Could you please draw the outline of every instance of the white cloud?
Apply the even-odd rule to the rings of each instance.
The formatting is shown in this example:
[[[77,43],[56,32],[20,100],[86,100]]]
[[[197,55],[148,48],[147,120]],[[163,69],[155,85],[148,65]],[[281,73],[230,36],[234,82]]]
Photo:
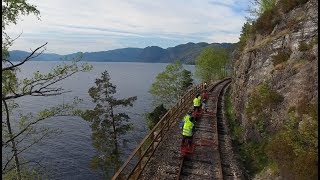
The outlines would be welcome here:
[[[130,43],[128,39],[133,38],[163,38],[175,39],[179,38],[194,39],[194,42],[198,42],[204,39],[213,42],[219,41],[224,42],[235,42],[236,36],[240,31],[245,19],[239,11],[239,7],[243,7],[249,2],[244,0],[191,0],[187,1],[181,0],[177,0],[173,1],[169,0],[156,1],[140,0],[133,1],[129,0],[94,0],[90,1],[84,0],[71,1],[65,0],[45,0],[39,1],[33,0],[29,3],[36,5],[40,11],[41,17],[41,21],[39,21],[33,16],[22,17],[23,21],[18,23],[18,25],[8,27],[7,30],[10,35],[16,35],[23,30],[21,37],[12,48],[26,50],[33,44],[42,40],[44,42],[49,41],[48,48],[51,52],[60,53],[71,53],[77,51],[91,51],[106,50],[121,47],[132,47],[135,42]],[[119,39],[124,39],[128,40],[126,44],[120,43]],[[233,33],[223,33],[227,31]]]
[[[239,41],[239,38],[240,34],[234,33],[226,33],[216,32],[218,33],[214,33],[205,39],[204,41],[211,43],[215,42],[218,43],[224,43],[226,42],[235,43]]]

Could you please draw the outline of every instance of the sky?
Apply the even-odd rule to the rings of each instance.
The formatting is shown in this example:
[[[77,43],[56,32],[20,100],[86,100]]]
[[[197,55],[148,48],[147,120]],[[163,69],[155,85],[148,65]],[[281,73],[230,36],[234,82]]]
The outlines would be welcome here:
[[[132,47],[143,48],[149,46],[158,46],[164,48],[173,47],[177,45],[192,42],[222,43],[225,42],[234,43],[238,42],[241,30],[248,12],[249,0],[79,0],[75,1],[67,0],[27,0],[28,3],[35,5],[40,12],[40,20],[37,19],[35,15],[22,16],[16,25],[11,25],[7,27],[7,33],[13,38],[21,35],[14,43],[10,50],[22,50],[30,52],[30,49],[34,49],[47,42],[46,53],[68,54],[78,52],[90,52],[103,51],[121,48]]]

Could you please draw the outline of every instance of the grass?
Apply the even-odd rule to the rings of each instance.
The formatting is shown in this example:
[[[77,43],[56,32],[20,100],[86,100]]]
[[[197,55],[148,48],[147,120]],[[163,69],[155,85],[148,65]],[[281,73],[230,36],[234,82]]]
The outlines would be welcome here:
[[[277,55],[273,55],[272,58],[273,65],[275,66],[282,63],[287,61],[289,59],[292,52],[290,49],[285,49],[287,50],[282,50],[278,51],[278,54]]]
[[[283,30],[275,35],[269,36],[265,38],[257,44],[252,47],[247,49],[246,52],[251,52],[264,46],[269,45],[271,41],[275,40],[288,34],[289,33],[289,29],[284,29],[286,30]]]

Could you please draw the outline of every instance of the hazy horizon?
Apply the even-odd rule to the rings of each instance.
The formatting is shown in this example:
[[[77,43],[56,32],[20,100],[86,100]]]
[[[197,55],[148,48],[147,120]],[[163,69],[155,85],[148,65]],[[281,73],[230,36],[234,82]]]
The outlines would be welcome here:
[[[6,30],[9,35],[14,38],[21,34],[9,50],[17,50],[28,51],[36,48],[47,42],[46,53],[53,53],[62,55],[77,52],[91,52],[104,51],[130,47],[143,48],[149,46],[158,46],[165,49],[190,42],[225,43],[234,43],[238,42],[241,29],[245,21],[249,0],[227,0],[223,1],[213,0],[193,0],[186,2],[182,0],[170,1],[136,1],[94,0],[89,3],[84,0],[73,2],[59,0],[55,1],[44,0],[44,1],[29,0],[28,3],[35,5],[40,12],[40,21],[34,15],[22,16],[16,25],[12,24],[7,26]]]
[[[145,47],[126,47],[113,49],[107,50],[96,51],[92,51],[80,52],[82,51],[67,53],[65,54],[53,52],[48,52],[44,51],[43,53],[48,54],[66,55],[77,53],[90,53],[95,52],[110,51],[120,49],[135,48],[144,48],[149,47],[151,46],[147,46]],[[27,50],[13,49],[8,51],[17,51],[31,52],[30,48],[28,51]],[[195,44],[200,43],[206,43],[211,44],[216,42],[209,43],[207,42],[196,42],[198,43],[192,42],[188,42],[184,44],[193,43]],[[166,49],[175,47],[179,45],[183,45],[182,44],[178,44],[178,45],[170,47],[165,48],[160,46],[157,46],[163,49]],[[229,43],[227,42],[223,42],[219,44],[225,43]],[[156,46],[158,45],[153,45]]]

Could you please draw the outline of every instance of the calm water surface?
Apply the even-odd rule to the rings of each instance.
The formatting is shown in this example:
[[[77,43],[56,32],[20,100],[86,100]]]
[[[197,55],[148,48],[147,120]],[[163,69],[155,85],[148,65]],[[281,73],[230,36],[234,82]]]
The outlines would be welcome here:
[[[125,160],[136,146],[146,134],[148,130],[144,119],[143,114],[152,110],[152,96],[147,92],[151,85],[154,81],[157,74],[164,70],[167,64],[158,63],[154,64],[142,63],[126,63],[90,62],[94,68],[92,71],[85,73],[81,72],[65,80],[59,84],[67,90],[73,91],[60,96],[50,97],[27,97],[19,98],[17,102],[20,104],[20,112],[26,113],[29,112],[36,112],[46,107],[54,106],[58,104],[71,102],[74,97],[77,96],[83,99],[82,108],[93,108],[94,106],[88,93],[88,89],[94,85],[95,78],[98,78],[104,70],[108,70],[111,77],[111,82],[117,86],[117,97],[122,98],[133,96],[137,96],[137,99],[132,108],[123,109],[131,117],[131,121],[134,125],[134,130],[129,133],[125,138],[129,141],[122,144],[124,153],[123,158]],[[46,139],[41,143],[36,145],[23,155],[27,158],[25,159],[39,161],[45,170],[49,179],[102,179],[101,172],[93,171],[89,168],[90,159],[95,155],[95,150],[91,144],[91,129],[86,121],[79,117],[57,117],[41,122],[41,125],[54,129],[58,129],[62,132]],[[48,62],[34,61],[25,64],[22,69],[19,75],[21,77],[27,77],[35,71],[47,72],[60,62]],[[184,67],[194,73],[194,66],[189,65]]]

